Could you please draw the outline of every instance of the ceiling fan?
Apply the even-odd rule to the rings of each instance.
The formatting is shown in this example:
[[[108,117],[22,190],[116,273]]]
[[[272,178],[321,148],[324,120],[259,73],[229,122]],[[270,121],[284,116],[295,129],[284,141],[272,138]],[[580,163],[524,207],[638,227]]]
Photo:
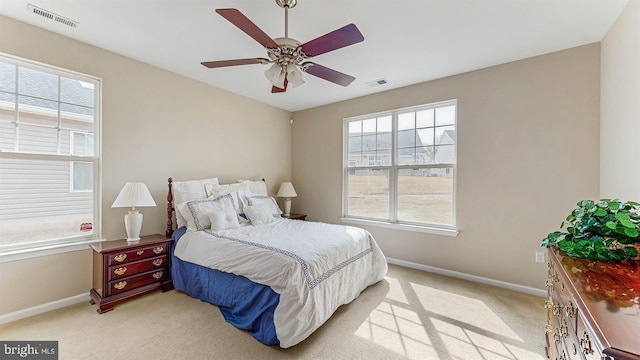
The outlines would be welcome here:
[[[363,36],[354,24],[350,24],[302,44],[298,41],[288,37],[288,10],[297,4],[297,0],[275,0],[277,4],[285,10],[285,36],[272,39],[238,10],[233,8],[225,9],[216,9],[216,12],[265,47],[269,58],[251,58],[230,60],[201,62],[205,67],[214,68],[253,64],[272,64],[271,68],[265,71],[265,75],[272,85],[271,93],[278,93],[285,92],[289,83],[295,87],[304,83],[302,79],[302,71],[323,79],[346,87],[356,78],[340,72],[305,60],[309,58],[360,42],[364,40]]]

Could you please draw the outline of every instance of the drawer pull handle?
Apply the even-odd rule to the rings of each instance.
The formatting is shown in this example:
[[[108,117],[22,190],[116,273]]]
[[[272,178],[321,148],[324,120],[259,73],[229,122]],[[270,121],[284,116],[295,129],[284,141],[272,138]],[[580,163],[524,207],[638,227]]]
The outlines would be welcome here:
[[[554,303],[552,312],[554,316],[558,316],[560,315],[562,306]]]
[[[561,339],[560,338],[559,330],[557,328],[554,332],[553,337],[554,343],[556,344],[560,343]]]
[[[122,267],[115,269],[114,272],[116,275],[122,275],[126,273],[127,269],[126,267]]]
[[[574,306],[570,300],[567,305],[565,307],[565,311],[568,317],[571,318],[575,318],[577,311],[577,310]]]
[[[567,356],[565,350],[562,350],[562,355],[557,359],[560,360],[567,360]]]
[[[544,308],[549,309],[553,307],[553,301],[549,299],[547,300],[546,300],[544,304]]]
[[[562,336],[562,337],[567,338],[569,334],[568,327],[566,320],[563,317],[562,322],[560,329],[560,332]]]
[[[137,250],[137,255],[142,255],[144,252],[144,250],[139,250],[138,252]]]
[[[157,259],[152,262],[154,264],[152,265],[159,266],[163,263],[163,259]]]
[[[548,279],[545,281],[545,285],[548,287],[553,287],[553,281],[552,279]]]
[[[125,254],[120,254],[114,257],[114,259],[115,261],[120,262],[124,261],[127,257],[127,255]]]
[[[582,337],[580,340],[581,347],[584,354],[593,354],[593,351],[591,342],[589,336],[585,330]]]
[[[577,348],[574,342],[572,343],[573,351],[573,355],[577,355]]]
[[[160,279],[163,275],[163,272],[161,271],[159,271],[154,273],[153,272],[152,277],[156,279]]]
[[[154,248],[153,252],[156,254],[159,254],[163,252],[164,248],[160,246],[159,246],[155,248]]]
[[[545,333],[551,333],[552,331],[552,327],[551,322],[549,319],[547,323],[545,326]]]
[[[126,281],[122,281],[115,284],[114,283],[114,288],[118,290],[124,289],[126,287],[127,283]]]

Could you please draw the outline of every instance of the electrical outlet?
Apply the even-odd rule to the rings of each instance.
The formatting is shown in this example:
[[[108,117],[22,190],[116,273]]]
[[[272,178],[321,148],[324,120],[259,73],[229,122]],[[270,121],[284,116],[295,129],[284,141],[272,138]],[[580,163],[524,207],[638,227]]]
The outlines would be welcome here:
[[[543,252],[536,252],[535,255],[535,259],[537,263],[544,263],[545,261],[545,253]]]

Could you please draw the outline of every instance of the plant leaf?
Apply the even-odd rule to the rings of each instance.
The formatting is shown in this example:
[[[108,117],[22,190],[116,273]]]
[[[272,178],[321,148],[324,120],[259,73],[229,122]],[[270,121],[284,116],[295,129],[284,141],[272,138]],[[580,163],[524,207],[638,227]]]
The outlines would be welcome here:
[[[627,228],[631,228],[631,229],[635,228],[635,224],[628,219],[624,219],[620,221],[620,224]]]
[[[608,208],[615,211],[616,210],[620,209],[621,205],[621,203],[615,200],[610,202],[609,201]]]
[[[605,224],[606,227],[610,229],[615,230],[616,228],[616,224],[612,221],[607,221]]]
[[[637,229],[633,228],[625,228],[624,232],[625,234],[626,235],[633,238],[637,237],[640,235]]]
[[[620,212],[619,212],[615,214],[615,217],[616,219],[621,221],[621,222],[626,220],[627,221],[631,220],[629,214]]]
[[[607,215],[607,211],[602,208],[598,207],[594,212],[595,215],[601,217],[603,217]]]

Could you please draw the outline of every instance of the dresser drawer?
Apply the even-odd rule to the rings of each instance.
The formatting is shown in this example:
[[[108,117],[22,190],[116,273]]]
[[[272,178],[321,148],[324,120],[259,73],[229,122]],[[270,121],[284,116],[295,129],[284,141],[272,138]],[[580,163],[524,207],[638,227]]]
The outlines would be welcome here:
[[[592,331],[586,327],[584,321],[580,315],[577,320],[577,333],[579,350],[583,355],[586,360],[602,360],[602,355],[603,345],[599,343],[597,338],[594,336]]]
[[[110,296],[127,291],[149,284],[158,282],[164,280],[168,272],[165,268],[160,270],[152,271],[133,276],[110,281],[108,289],[107,296]]]
[[[134,262],[126,263],[108,267],[108,281],[130,276],[152,270],[157,269],[162,269],[166,268],[167,262],[167,255],[145,259]]]
[[[133,250],[117,252],[109,253],[107,263],[109,267],[110,266],[126,263],[159,255],[166,254],[168,249],[168,243],[163,243],[159,244],[145,247],[140,247]]]

